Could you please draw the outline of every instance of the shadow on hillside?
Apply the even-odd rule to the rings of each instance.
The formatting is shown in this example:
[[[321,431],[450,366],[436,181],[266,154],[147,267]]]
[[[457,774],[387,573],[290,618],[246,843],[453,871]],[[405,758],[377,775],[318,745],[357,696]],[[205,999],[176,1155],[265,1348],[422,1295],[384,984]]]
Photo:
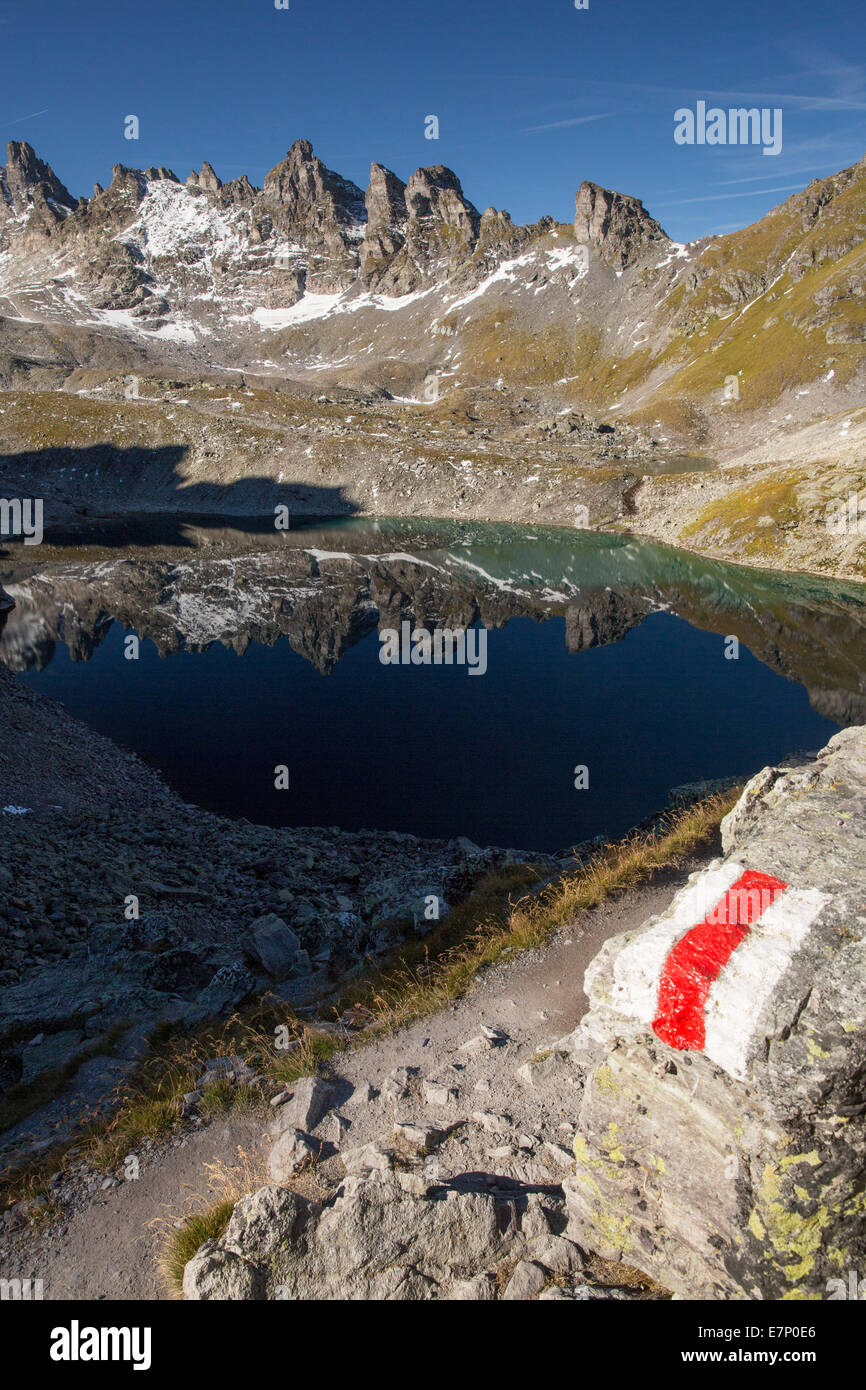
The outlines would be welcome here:
[[[179,471],[189,449],[184,445],[121,449],[105,443],[82,448],[52,447],[16,454],[0,453],[0,498],[42,498],[45,542],[55,545],[98,544],[123,546],[154,545],[194,546],[185,529],[191,521],[200,529],[231,529],[251,534],[275,535],[277,508],[287,508],[292,529],[296,518],[351,515],[359,509],[344,496],[342,489],[306,483],[279,483],[267,477],[244,477],[230,483],[185,481]]]

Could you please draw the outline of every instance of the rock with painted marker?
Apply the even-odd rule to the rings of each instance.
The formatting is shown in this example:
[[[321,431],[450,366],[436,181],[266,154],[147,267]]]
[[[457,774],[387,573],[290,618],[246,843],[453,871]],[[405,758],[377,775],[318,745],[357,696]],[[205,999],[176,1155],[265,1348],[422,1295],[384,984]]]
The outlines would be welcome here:
[[[585,974],[591,1009],[575,1032],[556,1046],[569,1052],[585,1082],[575,1140],[576,1170],[565,1178],[570,1238],[604,1256],[640,1267],[674,1292],[690,1298],[822,1299],[840,1268],[863,1268],[866,1257],[862,1191],[866,1146],[862,1084],[866,1052],[866,729],[850,729],[836,736],[817,758],[788,769],[766,769],[752,780],[723,827],[726,856],[692,878],[663,914],[606,943]]]

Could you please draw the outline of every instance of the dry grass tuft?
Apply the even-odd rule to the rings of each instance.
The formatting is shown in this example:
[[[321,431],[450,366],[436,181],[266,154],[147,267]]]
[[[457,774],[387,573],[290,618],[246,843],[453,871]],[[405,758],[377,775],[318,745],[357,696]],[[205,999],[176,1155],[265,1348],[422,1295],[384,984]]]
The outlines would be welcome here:
[[[207,1198],[200,1195],[189,1198],[183,1214],[169,1213],[150,1222],[150,1228],[158,1233],[160,1240],[158,1267],[172,1297],[181,1298],[184,1267],[206,1240],[219,1239],[227,1227],[235,1204],[243,1196],[261,1186],[268,1180],[263,1156],[251,1154],[239,1147],[237,1151],[238,1161],[230,1166],[219,1160],[205,1165],[209,1190]]]

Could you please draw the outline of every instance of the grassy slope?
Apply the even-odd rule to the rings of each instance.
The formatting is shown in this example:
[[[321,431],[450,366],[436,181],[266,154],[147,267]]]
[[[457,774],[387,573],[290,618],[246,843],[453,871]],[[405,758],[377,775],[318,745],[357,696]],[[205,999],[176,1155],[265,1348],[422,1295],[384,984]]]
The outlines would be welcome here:
[[[670,339],[655,361],[675,369],[657,393],[660,402],[682,396],[705,405],[717,397],[728,374],[740,376],[740,402],[733,408],[745,410],[774,403],[785,388],[809,383],[832,366],[837,382],[848,381],[866,357],[866,167],[862,164],[826,179],[815,181],[750,227],[710,241],[696,264],[694,277],[688,277],[667,298],[662,307],[674,326]]]

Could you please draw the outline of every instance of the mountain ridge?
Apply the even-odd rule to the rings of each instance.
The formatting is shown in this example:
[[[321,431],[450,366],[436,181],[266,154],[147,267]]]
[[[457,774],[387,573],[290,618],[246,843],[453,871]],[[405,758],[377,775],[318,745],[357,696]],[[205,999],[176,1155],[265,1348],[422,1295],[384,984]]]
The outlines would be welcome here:
[[[584,181],[575,192],[575,221],[515,225],[506,211],[475,208],[455,173],[440,164],[417,170],[406,182],[374,160],[366,192],[322,163],[307,140],[297,140],[257,188],[244,176],[226,183],[207,161],[183,183],[171,169],[114,167],[109,187],[77,202],[30,146],[13,142],[0,179],[0,392],[8,393],[1,434],[6,455],[43,456],[44,449],[179,447],[197,484],[228,484],[248,473],[306,484],[328,476],[358,510],[376,511],[407,496],[428,515],[453,515],[470,501],[479,519],[573,521],[576,506],[592,525],[619,526],[749,563],[866,574],[859,532],[828,543],[821,517],[842,488],[866,494],[861,452],[866,433],[866,160],[811,183],[743,231],[676,244],[638,198]],[[216,446],[201,425],[199,396],[208,383],[226,388],[205,413],[220,420]],[[421,501],[413,474],[430,467],[437,475]],[[334,421],[345,401],[356,413]]]

